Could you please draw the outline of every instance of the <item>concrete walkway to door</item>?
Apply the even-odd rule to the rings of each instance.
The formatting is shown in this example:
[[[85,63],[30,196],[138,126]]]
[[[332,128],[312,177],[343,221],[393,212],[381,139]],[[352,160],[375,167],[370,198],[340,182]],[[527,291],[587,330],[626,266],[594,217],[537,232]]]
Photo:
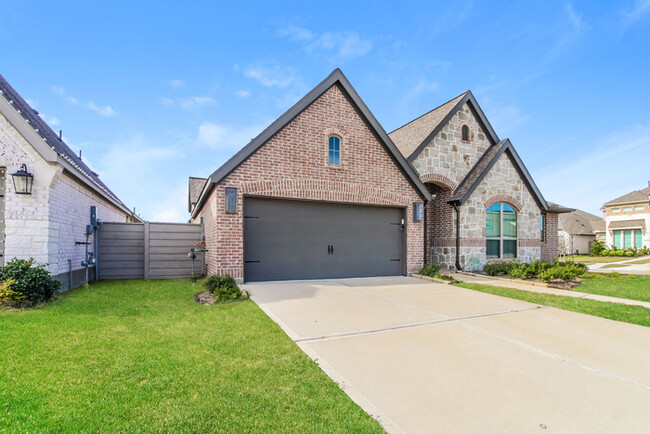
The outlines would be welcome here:
[[[363,408],[378,419],[388,432],[528,432],[545,430],[559,432],[647,432],[650,422],[650,329],[412,278],[392,277],[322,281],[278,282],[243,285],[258,305]]]

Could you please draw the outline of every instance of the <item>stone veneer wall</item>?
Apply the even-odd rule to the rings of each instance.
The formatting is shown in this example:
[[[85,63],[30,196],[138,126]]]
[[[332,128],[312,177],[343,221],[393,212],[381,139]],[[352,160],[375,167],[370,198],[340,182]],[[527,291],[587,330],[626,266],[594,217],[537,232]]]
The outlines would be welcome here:
[[[95,192],[83,186],[57,164],[46,162],[4,116],[0,115],[0,165],[7,168],[4,220],[5,220],[5,257],[7,261],[14,257],[26,259],[32,257],[39,263],[47,263],[50,274],[57,275],[68,272],[68,259],[72,260],[72,270],[79,270],[85,253],[84,246],[75,245],[75,241],[85,241],[84,233],[90,217],[90,206],[95,205],[98,209],[98,217],[106,221],[125,221],[128,215]],[[23,162],[34,176],[32,195],[16,195],[14,189],[10,174],[18,170]]]
[[[461,182],[469,171],[491,144],[466,103],[452,118],[432,140],[412,163],[421,177],[427,174],[437,174],[445,176],[457,184]],[[461,131],[462,125],[468,125],[470,132],[470,143],[461,142]]]
[[[243,279],[243,199],[245,195],[378,205],[401,207],[406,210],[407,244],[407,272],[416,272],[424,264],[424,226],[422,222],[413,222],[412,203],[422,201],[416,191],[351,104],[340,87],[334,85],[217,185],[201,209],[193,219],[195,223],[203,216],[209,253],[206,257],[208,273],[228,273],[238,279]],[[341,138],[340,167],[329,167],[327,157],[328,136],[334,133]],[[237,187],[237,213],[225,213],[225,187]]]
[[[541,259],[541,210],[519,175],[508,155],[504,152],[470,197],[461,207],[461,263],[468,263],[471,257],[478,259],[481,267],[488,261],[486,257],[486,208],[496,202],[507,202],[517,210],[518,257],[523,263]]]

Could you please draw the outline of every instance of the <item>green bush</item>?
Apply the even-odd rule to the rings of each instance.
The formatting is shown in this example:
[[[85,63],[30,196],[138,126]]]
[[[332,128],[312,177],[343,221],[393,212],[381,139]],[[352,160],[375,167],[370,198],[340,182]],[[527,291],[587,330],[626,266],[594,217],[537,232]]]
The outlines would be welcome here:
[[[495,276],[509,274],[511,268],[515,267],[516,262],[503,262],[499,263],[486,264],[483,268],[483,271],[490,276]]]
[[[430,263],[421,268],[418,274],[426,276],[433,277],[434,277],[439,274],[441,267],[440,265],[434,263]]]
[[[603,253],[602,252],[607,250],[603,241],[599,240],[594,240],[590,250],[593,256],[599,256]]]
[[[203,283],[204,287],[215,296],[218,301],[225,301],[238,298],[242,295],[242,291],[238,286],[234,278],[227,274],[221,275],[211,275],[207,276]]]
[[[4,291],[5,297],[5,301],[32,304],[49,300],[54,295],[62,283],[51,278],[46,268],[46,264],[35,265],[35,261],[32,257],[28,260],[14,258],[3,267],[0,267],[0,282],[14,281],[8,290]]]
[[[569,281],[573,280],[577,277],[583,276],[586,273],[587,269],[586,265],[580,263],[568,262],[564,263],[558,262],[553,264],[554,265],[539,273],[537,277],[542,280],[548,281],[553,280],[560,279],[565,281]]]

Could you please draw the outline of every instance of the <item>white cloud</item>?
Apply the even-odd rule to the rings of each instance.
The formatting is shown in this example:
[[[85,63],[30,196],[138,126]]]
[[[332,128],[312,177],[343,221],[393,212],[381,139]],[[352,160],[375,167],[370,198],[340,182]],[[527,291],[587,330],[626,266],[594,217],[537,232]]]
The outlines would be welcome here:
[[[537,171],[534,177],[547,199],[564,205],[581,209],[597,214],[603,203],[636,189],[646,188],[648,179],[647,167],[650,167],[650,155],[647,151],[650,147],[650,125],[630,127],[627,131],[614,134],[605,138],[598,143],[571,143],[572,148],[592,150],[574,157],[566,153],[560,153],[560,157],[554,159],[554,163]],[[614,174],[625,174],[618,177]]]
[[[318,51],[329,53],[330,60],[336,62],[341,62],[363,56],[372,50],[372,42],[359,36],[357,32],[328,32],[323,34],[312,43],[308,45],[307,50],[311,52]]]
[[[53,126],[58,126],[60,123],[59,119],[57,117],[53,116],[51,117],[42,113],[39,113],[39,115],[48,125]]]
[[[234,94],[235,96],[241,99],[245,99],[251,96],[251,92],[248,90],[238,90],[234,92]]]
[[[306,41],[313,40],[317,34],[308,29],[298,26],[289,25],[279,29],[275,31],[276,36],[284,37],[288,37],[291,41]]]
[[[116,113],[110,105],[102,106],[98,106],[92,101],[88,101],[84,103],[80,101],[76,98],[68,95],[63,87],[55,85],[51,87],[51,91],[61,96],[65,96],[66,101],[72,104],[85,108],[94,112],[101,116],[110,117],[116,116]]]
[[[283,88],[288,86],[295,82],[297,78],[297,75],[295,69],[290,67],[282,67],[278,65],[274,65],[272,66],[257,66],[249,67],[244,70],[244,74],[247,78],[254,79],[264,86],[269,87],[278,87]]]
[[[170,80],[168,84],[174,89],[180,89],[185,87],[185,84],[183,80],[177,79],[172,79],[174,80]]]
[[[194,96],[174,99],[166,97],[160,98],[159,101],[163,106],[171,107],[172,106],[177,105],[184,109],[196,109],[205,106],[211,105],[215,105],[217,101],[211,97],[198,95],[200,96]]]
[[[203,106],[216,104],[216,101],[212,98],[205,96],[191,96],[193,97],[183,98],[179,99],[178,101],[181,107],[188,109],[193,108],[197,108]]]
[[[650,14],[650,0],[636,0],[631,8],[628,9],[621,12],[622,20],[622,24],[624,28],[629,27],[645,17]]]
[[[168,185],[168,194],[159,200],[153,205],[151,213],[151,221],[160,222],[187,222],[189,215],[187,208],[188,187],[186,178],[173,185]]]
[[[201,124],[198,129],[197,140],[198,143],[212,148],[232,150],[241,148],[249,142],[261,132],[268,124],[251,125],[246,127],[236,128],[228,125],[218,124],[206,121]]]
[[[579,30],[583,28],[584,24],[581,14],[578,14],[570,3],[565,4],[565,10],[574,29]]]

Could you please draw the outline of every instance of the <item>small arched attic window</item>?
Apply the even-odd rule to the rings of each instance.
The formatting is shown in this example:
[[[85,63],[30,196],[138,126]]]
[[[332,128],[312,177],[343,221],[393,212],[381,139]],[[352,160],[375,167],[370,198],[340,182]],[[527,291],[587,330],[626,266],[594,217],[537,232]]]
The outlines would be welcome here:
[[[469,142],[470,140],[470,131],[468,125],[463,125],[461,129],[461,140],[464,142]]]

